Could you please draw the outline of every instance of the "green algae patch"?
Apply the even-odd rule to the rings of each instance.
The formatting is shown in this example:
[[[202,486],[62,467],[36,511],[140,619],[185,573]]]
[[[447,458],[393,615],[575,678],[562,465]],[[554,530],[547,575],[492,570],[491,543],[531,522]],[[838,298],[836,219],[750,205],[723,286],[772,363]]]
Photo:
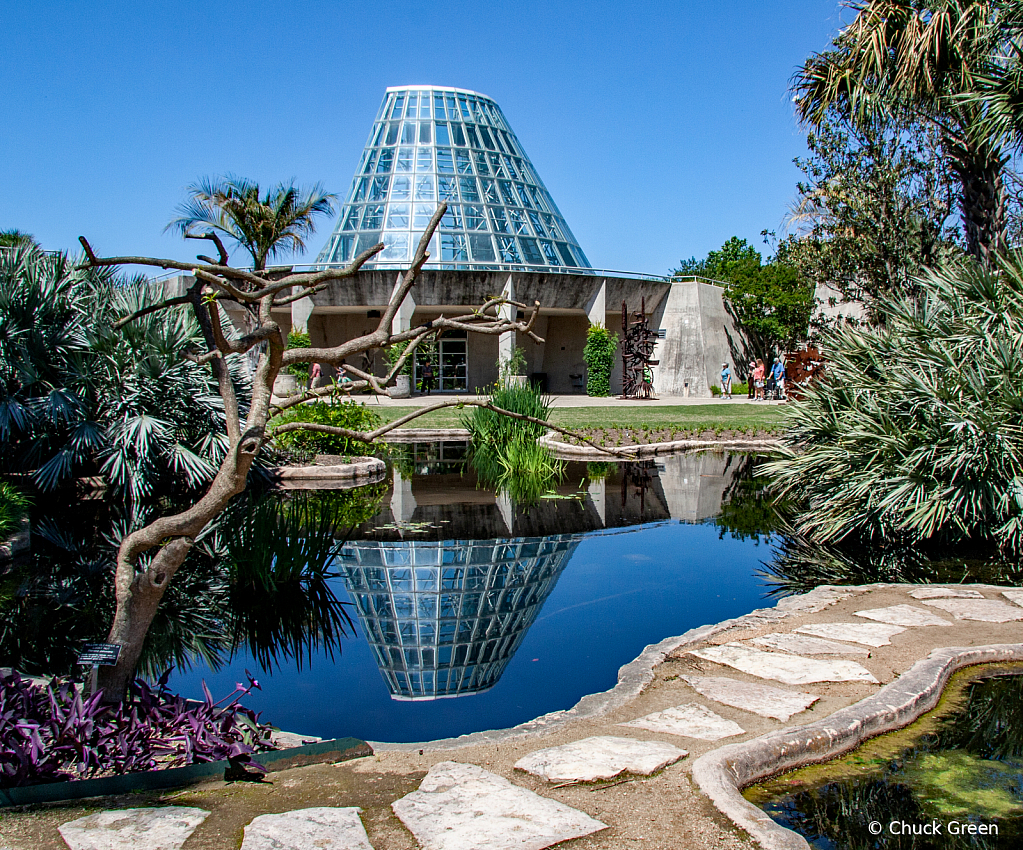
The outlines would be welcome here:
[[[1023,816],[1023,802],[1019,796],[1023,782],[1023,760],[1011,760],[1003,762],[980,758],[964,751],[927,753],[905,767],[901,780],[915,790],[924,810],[937,817],[977,817],[986,820]]]

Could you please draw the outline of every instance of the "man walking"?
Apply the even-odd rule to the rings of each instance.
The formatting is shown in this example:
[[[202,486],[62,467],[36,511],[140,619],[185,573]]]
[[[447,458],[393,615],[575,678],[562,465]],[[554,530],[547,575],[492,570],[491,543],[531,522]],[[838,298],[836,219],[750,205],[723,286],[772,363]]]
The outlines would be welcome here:
[[[774,381],[776,396],[779,400],[785,400],[785,368],[780,356],[774,360],[771,369],[771,375]]]
[[[721,372],[722,388],[721,392],[723,398],[731,399],[732,377],[728,363],[723,363]]]

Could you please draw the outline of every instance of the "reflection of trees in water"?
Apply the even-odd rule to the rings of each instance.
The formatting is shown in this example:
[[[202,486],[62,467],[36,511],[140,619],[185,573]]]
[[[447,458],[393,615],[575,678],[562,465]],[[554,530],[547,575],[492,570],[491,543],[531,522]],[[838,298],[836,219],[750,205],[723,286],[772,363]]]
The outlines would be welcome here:
[[[799,787],[800,772],[784,775],[750,791],[748,795],[781,824],[800,833],[815,847],[878,848],[889,850],[919,850],[943,848],[1015,848],[1023,845],[1023,760],[1023,676],[1011,674],[969,683],[957,710],[941,720],[936,730],[924,732],[911,747],[905,747],[897,737],[891,749],[886,751],[883,737],[873,745],[882,749],[871,758],[862,758],[855,752],[822,769],[831,777]],[[887,828],[892,820],[919,825],[936,819],[944,826],[940,837],[890,835]],[[950,820],[998,823],[998,836],[949,836],[946,825]],[[868,832],[871,821],[883,824],[884,834],[875,837]]]
[[[360,541],[346,546],[342,553],[343,575],[366,637],[393,699],[427,700],[481,692],[495,686],[531,626],[579,543],[577,535],[503,540],[438,541]]]
[[[334,557],[349,530],[375,512],[386,490],[385,486],[293,496],[243,494],[189,553],[190,565],[168,589],[146,641],[139,672],[155,676],[171,665],[186,669],[199,658],[215,670],[245,646],[265,669],[293,658],[300,668],[316,652],[337,650],[351,623],[331,587]],[[0,573],[0,663],[32,674],[74,674],[80,645],[105,638],[112,613],[112,579],[116,550],[110,530],[118,519],[108,504],[96,499],[56,508],[34,520],[31,555]]]
[[[750,540],[758,544],[763,540],[769,542],[773,533],[778,532],[782,526],[781,507],[770,493],[770,478],[756,475],[756,467],[764,461],[763,455],[729,455],[729,462],[736,462],[737,466],[730,483],[724,491],[720,511],[714,522],[719,526],[721,539],[727,532],[733,539]]]

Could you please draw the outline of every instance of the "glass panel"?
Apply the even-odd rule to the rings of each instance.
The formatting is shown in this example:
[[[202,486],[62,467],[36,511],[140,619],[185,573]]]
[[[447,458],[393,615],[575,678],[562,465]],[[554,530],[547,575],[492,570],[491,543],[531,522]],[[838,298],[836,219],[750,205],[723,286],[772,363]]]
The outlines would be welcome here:
[[[536,207],[537,208],[544,211],[548,210],[549,208],[545,201],[543,192],[537,188],[529,185],[528,189]]]
[[[519,240],[522,246],[523,254],[527,262],[534,264],[544,264],[544,259],[534,239],[524,237]]]
[[[459,177],[462,200],[470,202],[478,202],[480,198],[475,178],[469,177]]]
[[[417,147],[416,166],[416,171],[433,171],[433,161],[432,148],[426,147]]]
[[[457,182],[455,178],[451,177],[440,177],[438,180],[438,194],[439,200],[444,201],[457,200]]]
[[[511,152],[517,154],[522,154],[515,142],[514,136],[509,133],[502,131],[502,137],[504,138],[507,149]]]
[[[354,188],[351,202],[357,203],[365,199],[368,187],[368,178],[360,178]]]
[[[416,125],[413,123],[406,123],[402,125],[401,140],[401,144],[415,144]]]
[[[471,160],[469,152],[464,150],[455,150],[456,169],[459,174],[472,174]]]
[[[386,145],[392,145],[396,144],[400,125],[398,121],[388,123],[388,129],[386,139]]]
[[[378,177],[373,179],[370,191],[369,201],[381,201],[386,198],[390,177]]]
[[[345,219],[344,224],[342,229],[346,231],[354,231],[359,229],[358,225],[360,214],[362,211],[363,207],[359,206],[351,206]]]
[[[541,222],[540,217],[535,211],[529,211],[528,214],[529,219],[533,227],[534,232],[539,236],[543,236],[547,235]]]
[[[383,260],[408,260],[408,252],[409,238],[408,233],[395,233],[385,232],[382,240],[385,246],[383,250],[378,256]]]
[[[383,123],[379,123],[374,126],[374,129],[372,139],[369,143],[369,146],[376,146],[380,144],[380,138],[385,126]]]
[[[561,232],[554,217],[548,214],[542,215],[542,219],[549,235],[556,239],[563,239]]]
[[[440,94],[434,94],[434,100],[435,118],[445,118],[444,101],[444,97]]]
[[[504,156],[503,160],[509,175],[510,176],[515,179],[526,179],[523,177],[521,178],[516,168],[515,163],[512,157]]]
[[[534,207],[525,186],[518,182],[515,186],[522,201],[522,205],[529,208]]]
[[[466,146],[466,140],[461,123],[452,123],[451,128],[454,144],[458,146]]]
[[[449,205],[441,222],[443,227],[462,230],[463,228],[462,210],[458,204]]]
[[[470,142],[470,145],[477,148],[483,148],[484,146],[476,127],[472,125],[466,125],[466,132]]]
[[[377,156],[378,152],[373,150],[370,155],[367,159],[366,164],[363,170],[363,173],[371,173],[374,169]]]
[[[548,264],[554,266],[561,265],[553,244],[545,240],[541,240],[540,245]]]
[[[404,104],[404,94],[398,94],[395,98],[390,117],[392,119],[399,118],[401,117]]]
[[[456,107],[454,95],[447,95],[445,96],[448,118],[458,118],[458,111]]]
[[[509,209],[508,212],[509,219],[513,232],[517,234],[528,234],[529,232],[523,212],[517,209]]]
[[[429,122],[422,122],[419,126],[419,140],[420,144],[430,144],[432,141],[432,124]]]
[[[409,204],[392,204],[389,210],[387,220],[387,228],[397,230],[408,229],[409,223]]]
[[[413,228],[420,229],[425,229],[428,224],[435,210],[435,206],[428,204],[415,204],[414,209]]]
[[[486,220],[483,207],[475,206],[466,206],[464,209],[466,229],[484,231],[487,229]]]
[[[504,209],[499,207],[491,207],[490,212],[493,222],[493,230],[498,233],[509,233],[510,229],[506,217]]]
[[[380,153],[376,169],[377,173],[381,173],[386,174],[390,173],[394,154],[394,148],[383,148]]]
[[[509,176],[504,167],[504,164],[500,155],[496,154],[490,154],[489,159],[492,171],[498,177],[506,178]]]
[[[503,180],[499,182],[502,197],[507,205],[519,206],[518,200],[512,188],[512,184],[508,180]]]
[[[496,130],[492,130],[492,136],[496,144],[498,150],[507,153],[502,140],[501,135]]]
[[[470,234],[469,238],[472,256],[472,259],[476,262],[492,262],[496,259],[493,244],[491,238],[488,234]]]
[[[497,238],[501,262],[506,263],[519,263],[520,259],[517,247],[514,238],[501,236]]]
[[[432,176],[421,176],[416,178],[415,187],[415,200],[434,200],[434,185]]]
[[[577,264],[570,248],[566,243],[556,243],[558,250],[562,257],[566,266],[572,267],[576,267]]]
[[[454,173],[454,163],[451,148],[438,147],[437,150],[437,171],[443,173]]]
[[[413,148],[407,147],[398,148],[398,153],[396,161],[395,170],[399,172],[407,172],[412,171],[413,153]]]
[[[447,124],[438,123],[436,126],[436,144],[445,146],[450,144],[450,136]]]
[[[409,96],[408,107],[406,113],[406,117],[411,118],[415,118],[417,114],[418,93],[410,93]]]
[[[367,232],[360,233],[356,250],[356,254],[360,254],[368,250],[380,242],[380,233],[378,229],[377,231]]]
[[[441,257],[442,261],[468,261],[468,256],[466,238],[463,234],[455,234],[441,233]]]
[[[480,182],[482,187],[484,201],[488,204],[495,204],[500,203],[499,197],[498,197],[496,185],[493,180],[485,178],[480,178]]]
[[[477,173],[482,176],[491,174],[487,159],[486,153],[482,152],[475,152],[474,155]]]
[[[361,226],[362,230],[374,229],[379,230],[382,226],[384,209],[383,205],[378,204],[374,205],[371,204],[366,207],[366,211]]]
[[[477,128],[482,135],[484,144],[488,149],[492,150],[496,149],[488,128],[481,126]]]
[[[353,256],[353,251],[355,243],[355,237],[351,236],[342,236],[339,240],[337,253],[333,260],[337,262],[348,262]]]
[[[393,181],[391,192],[391,200],[407,200],[410,196],[410,178],[406,176],[396,176]]]
[[[459,94],[458,101],[464,121],[472,121],[472,116],[465,96]]]

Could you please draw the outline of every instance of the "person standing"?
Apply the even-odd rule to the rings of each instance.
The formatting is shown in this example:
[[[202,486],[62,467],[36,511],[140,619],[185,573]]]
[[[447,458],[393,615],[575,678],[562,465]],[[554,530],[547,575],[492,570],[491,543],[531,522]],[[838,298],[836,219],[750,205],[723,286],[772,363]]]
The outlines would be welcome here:
[[[755,391],[754,400],[764,400],[765,366],[763,359],[757,358],[753,374],[753,380]]]
[[[784,391],[785,389],[785,367],[780,357],[774,360],[771,369],[771,374],[774,381],[776,397],[782,401],[785,397]]]
[[[422,380],[422,390],[428,397],[431,393],[434,377],[434,369],[432,361],[428,361],[423,365]]]
[[[311,366],[309,374],[309,378],[307,390],[311,390],[315,388],[316,382],[322,375],[322,370],[321,366],[318,362],[314,362]]]
[[[723,398],[731,399],[731,394],[732,378],[729,366],[727,362],[722,364],[721,378],[722,384],[721,392]]]

